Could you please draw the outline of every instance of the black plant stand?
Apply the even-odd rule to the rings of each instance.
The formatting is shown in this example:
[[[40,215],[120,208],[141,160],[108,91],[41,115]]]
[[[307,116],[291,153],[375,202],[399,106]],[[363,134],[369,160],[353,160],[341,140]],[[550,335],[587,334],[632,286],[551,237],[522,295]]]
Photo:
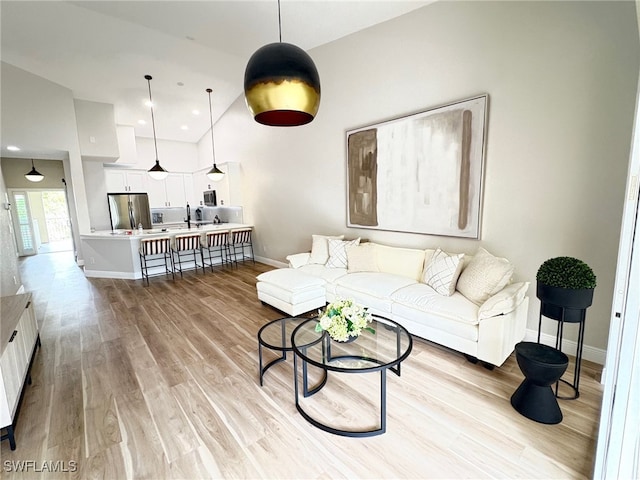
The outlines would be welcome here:
[[[579,323],[579,329],[575,360],[575,364],[573,378],[572,384],[563,379],[559,379],[555,387],[555,394],[557,398],[564,399],[577,399],[579,396],[579,384],[584,336],[584,332],[586,313],[586,309],[574,309],[553,305],[546,304],[542,301],[540,309],[538,332],[538,343],[540,343],[542,318],[544,316],[549,318],[558,321],[555,349],[562,351],[563,332],[565,323]],[[574,396],[563,397],[558,395],[558,387],[560,381],[572,388],[574,392]]]

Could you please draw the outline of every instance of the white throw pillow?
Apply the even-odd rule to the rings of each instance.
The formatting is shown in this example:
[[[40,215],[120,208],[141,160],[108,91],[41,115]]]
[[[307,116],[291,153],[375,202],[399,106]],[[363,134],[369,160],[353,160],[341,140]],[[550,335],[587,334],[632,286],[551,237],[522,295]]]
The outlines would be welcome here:
[[[506,258],[499,258],[494,256],[482,248],[479,248],[477,253],[469,263],[463,270],[458,280],[457,289],[460,293],[470,300],[478,305],[482,305],[490,297],[504,288],[510,282],[514,269],[513,265]]]
[[[327,244],[328,239],[333,239],[342,240],[344,237],[344,235],[334,236],[316,235],[312,235],[312,246],[310,258],[308,263],[313,264],[325,264],[329,258],[328,243]]]
[[[349,245],[345,247],[347,258],[347,267],[349,273],[356,272],[379,272],[376,257],[376,245],[372,243],[365,243],[358,245]]]
[[[333,239],[327,239],[329,253],[329,257],[325,265],[330,268],[347,268],[348,261],[346,251],[346,247],[350,245],[359,245],[360,238],[349,241],[345,241]]]
[[[423,282],[432,287],[438,294],[446,296],[451,296],[455,291],[457,281],[462,269],[464,254],[456,254],[450,255],[438,248],[426,265],[423,276]]]

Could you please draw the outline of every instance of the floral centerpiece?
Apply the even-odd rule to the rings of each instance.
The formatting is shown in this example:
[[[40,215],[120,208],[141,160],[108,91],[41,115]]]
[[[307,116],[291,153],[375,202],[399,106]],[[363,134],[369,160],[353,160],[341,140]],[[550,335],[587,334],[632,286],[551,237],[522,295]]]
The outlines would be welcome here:
[[[318,315],[319,320],[315,328],[316,332],[327,331],[331,338],[337,341],[344,342],[348,341],[352,337],[358,337],[363,329],[375,334],[375,330],[367,325],[372,321],[372,315],[368,312],[367,308],[357,304],[352,300],[336,300],[326,306],[324,311],[319,310]]]

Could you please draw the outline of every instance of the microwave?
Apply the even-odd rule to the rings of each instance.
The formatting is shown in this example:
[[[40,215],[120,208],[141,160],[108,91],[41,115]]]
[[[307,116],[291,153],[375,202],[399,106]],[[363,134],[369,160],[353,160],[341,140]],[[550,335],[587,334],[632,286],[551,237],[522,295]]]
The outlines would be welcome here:
[[[207,190],[209,191],[204,191],[204,205],[207,206],[217,206],[216,191],[214,190]]]

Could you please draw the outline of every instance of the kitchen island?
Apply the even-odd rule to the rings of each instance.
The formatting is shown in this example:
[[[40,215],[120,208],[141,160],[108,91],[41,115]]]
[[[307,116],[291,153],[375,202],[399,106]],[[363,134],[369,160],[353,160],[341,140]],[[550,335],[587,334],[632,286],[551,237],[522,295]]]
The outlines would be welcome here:
[[[86,277],[129,279],[138,279],[142,278],[139,254],[140,239],[168,236],[173,239],[176,235],[192,233],[199,233],[204,238],[207,232],[212,231],[252,228],[252,225],[237,223],[224,223],[220,224],[186,227],[188,226],[169,228],[156,228],[145,230],[113,230],[99,231],[80,235],[85,261],[84,272]]]

